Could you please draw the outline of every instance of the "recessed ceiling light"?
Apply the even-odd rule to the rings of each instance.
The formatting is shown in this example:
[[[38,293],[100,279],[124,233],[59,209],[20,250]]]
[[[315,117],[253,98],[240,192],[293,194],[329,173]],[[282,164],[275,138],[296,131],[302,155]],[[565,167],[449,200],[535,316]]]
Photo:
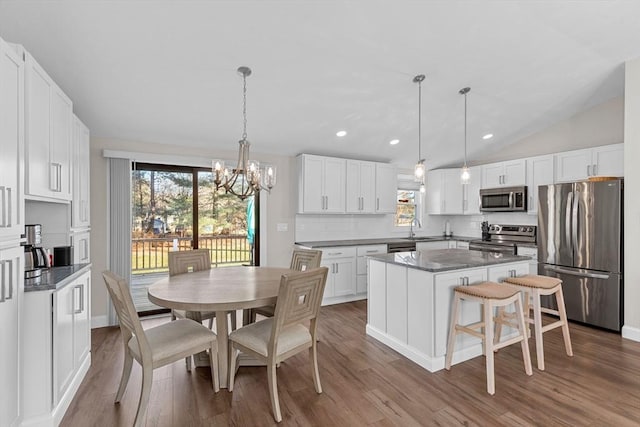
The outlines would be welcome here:
[[[392,145],[396,145],[400,142],[399,139],[394,139],[390,141],[389,144]]]
[[[487,140],[492,138],[493,136],[494,135],[490,133],[485,135],[481,138],[484,140]]]
[[[336,136],[341,137],[343,137],[347,135],[347,132],[343,130],[336,132]]]

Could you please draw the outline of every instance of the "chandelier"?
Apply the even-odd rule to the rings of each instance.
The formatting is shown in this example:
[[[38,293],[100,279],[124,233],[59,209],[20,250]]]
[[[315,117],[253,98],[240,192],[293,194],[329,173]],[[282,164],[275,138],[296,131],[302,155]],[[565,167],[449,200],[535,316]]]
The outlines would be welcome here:
[[[262,189],[266,189],[269,192],[275,186],[276,180],[276,170],[275,166],[267,165],[261,171],[259,162],[254,160],[249,160],[249,155],[250,143],[247,139],[246,92],[247,94],[246,78],[252,74],[250,67],[242,66],[237,69],[238,73],[242,75],[243,81],[243,131],[241,139],[239,141],[239,149],[238,160],[235,168],[225,167],[225,161],[217,159],[212,161],[212,170],[214,177],[214,181],[217,190],[224,189],[226,193],[234,194],[242,200],[257,193]]]
[[[413,82],[418,84],[419,91],[418,95],[418,163],[415,165],[414,172],[415,181],[420,182],[420,192],[425,193],[425,159],[421,155],[421,88],[421,83],[425,80],[425,75],[421,75],[414,76]]]

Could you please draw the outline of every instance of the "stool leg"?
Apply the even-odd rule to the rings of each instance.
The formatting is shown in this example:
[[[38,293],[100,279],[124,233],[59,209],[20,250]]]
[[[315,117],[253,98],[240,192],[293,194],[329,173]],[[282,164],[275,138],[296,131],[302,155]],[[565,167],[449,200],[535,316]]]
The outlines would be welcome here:
[[[453,354],[457,331],[456,332],[456,327],[458,319],[459,311],[460,298],[458,294],[454,292],[454,301],[453,310],[451,314],[451,318],[449,334],[447,347],[447,351],[445,361],[445,369],[450,370],[452,362],[452,358]]]
[[[488,394],[495,395],[494,359],[493,342],[493,308],[490,301],[485,300],[483,306],[484,313],[485,331],[483,342],[486,361],[486,368],[487,390]]]
[[[519,297],[514,301],[517,319],[518,319],[519,331],[522,337],[521,348],[522,348],[524,367],[525,365],[525,371],[528,376],[532,375],[532,367],[529,348],[527,335],[528,331],[528,323],[525,322],[524,314],[521,301]]]
[[[525,320],[527,336],[527,338],[531,338],[531,327],[529,321],[530,316],[531,304],[530,300],[531,296],[529,292],[525,291],[524,293],[523,291],[523,299],[524,303],[523,308],[523,312]]]
[[[555,294],[558,307],[559,316],[562,322],[562,330],[566,353],[569,356],[573,356],[572,346],[569,332],[568,321],[564,302],[563,293],[561,284]]]
[[[544,360],[543,335],[542,328],[542,315],[541,308],[540,295],[537,290],[533,290],[533,302],[534,320],[535,338],[535,342],[537,358],[537,364],[539,370],[544,371],[545,367]]]
[[[497,310],[496,320],[495,325],[495,332],[493,341],[494,345],[499,343],[501,338],[502,327],[502,323],[504,316],[505,311],[504,306],[500,306]]]

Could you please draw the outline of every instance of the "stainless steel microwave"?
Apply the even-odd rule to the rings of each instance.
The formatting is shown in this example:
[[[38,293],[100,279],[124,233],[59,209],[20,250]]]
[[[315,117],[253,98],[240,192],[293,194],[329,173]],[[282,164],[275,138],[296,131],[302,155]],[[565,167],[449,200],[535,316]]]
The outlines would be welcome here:
[[[480,189],[480,211],[485,212],[525,212],[527,209],[527,186],[519,186],[517,187],[507,187],[484,189]]]

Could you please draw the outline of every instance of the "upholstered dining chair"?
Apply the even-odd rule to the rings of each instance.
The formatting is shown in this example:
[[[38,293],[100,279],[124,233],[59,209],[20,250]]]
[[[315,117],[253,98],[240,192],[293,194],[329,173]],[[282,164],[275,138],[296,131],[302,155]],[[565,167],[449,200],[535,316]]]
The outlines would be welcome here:
[[[230,372],[229,391],[233,391],[237,355],[240,351],[250,354],[257,358],[266,362],[269,391],[274,417],[277,423],[282,420],[277,389],[276,364],[304,350],[309,349],[311,359],[314,386],[317,393],[322,393],[318,369],[316,336],[317,330],[317,321],[328,272],[328,268],[322,267],[294,274],[282,275],[274,316],[240,328],[229,334],[229,348]]]
[[[290,266],[289,269],[300,271],[304,271],[320,267],[320,264],[322,255],[322,251],[318,250],[294,249],[292,255]],[[259,314],[265,317],[273,317],[275,308],[275,305],[269,305],[256,308],[251,310],[251,321],[252,323],[256,321],[256,315]]]
[[[130,375],[134,358],[142,367],[142,387],[135,419],[133,425],[137,427],[145,424],[144,420],[149,400],[151,387],[153,382],[153,370],[197,353],[209,350],[211,369],[212,382],[215,392],[219,392],[219,382],[217,368],[217,335],[203,325],[189,319],[181,319],[144,330],[141,324],[133,303],[129,288],[125,280],[109,271],[104,271],[103,277],[115,308],[119,321],[124,353],[124,362],[121,380],[114,403],[119,403],[123,397]]]

